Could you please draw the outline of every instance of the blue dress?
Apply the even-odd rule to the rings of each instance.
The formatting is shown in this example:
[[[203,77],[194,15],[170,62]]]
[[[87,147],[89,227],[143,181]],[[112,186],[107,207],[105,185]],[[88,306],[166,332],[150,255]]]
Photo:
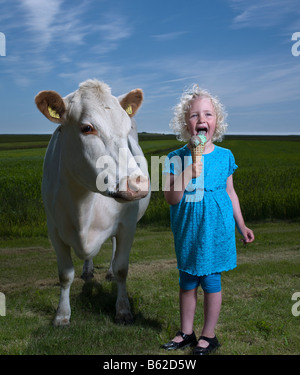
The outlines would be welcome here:
[[[214,146],[214,150],[210,153],[202,156],[203,167],[201,175],[196,179],[192,179],[186,189],[180,203],[170,206],[171,226],[174,238],[178,269],[193,275],[201,276],[229,270],[236,267],[236,257],[235,224],[231,199],[226,191],[227,178],[234,172],[237,167],[234,157],[230,150],[216,146]],[[185,146],[170,153],[166,159],[164,173],[179,174],[192,162],[191,153],[186,144]]]

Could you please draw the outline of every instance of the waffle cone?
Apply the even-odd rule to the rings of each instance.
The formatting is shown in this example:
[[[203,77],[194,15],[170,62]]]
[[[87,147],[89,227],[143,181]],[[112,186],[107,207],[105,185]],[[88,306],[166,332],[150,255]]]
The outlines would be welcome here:
[[[191,150],[192,160],[194,164],[197,160],[197,157],[201,162],[201,158],[205,148],[205,146],[204,144],[200,144],[200,145],[196,147],[192,147]]]

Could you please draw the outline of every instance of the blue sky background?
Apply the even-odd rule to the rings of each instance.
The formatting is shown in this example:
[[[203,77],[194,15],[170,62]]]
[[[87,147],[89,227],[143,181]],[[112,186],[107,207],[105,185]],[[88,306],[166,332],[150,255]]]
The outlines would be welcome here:
[[[145,99],[137,117],[139,132],[170,132],[169,125],[172,115],[172,107],[177,103],[182,91],[193,83],[197,83],[219,97],[228,111],[229,134],[300,134],[300,57],[292,56],[291,47],[296,42],[291,40],[293,33],[300,32],[300,11],[299,0],[130,0],[0,0],[0,30],[6,37],[6,56],[0,56],[0,133],[52,133],[55,126],[40,114],[34,105],[34,97],[40,90],[54,90],[64,96],[75,90],[80,82],[90,78],[96,78],[110,85],[113,94],[117,96],[138,87],[144,90]]]

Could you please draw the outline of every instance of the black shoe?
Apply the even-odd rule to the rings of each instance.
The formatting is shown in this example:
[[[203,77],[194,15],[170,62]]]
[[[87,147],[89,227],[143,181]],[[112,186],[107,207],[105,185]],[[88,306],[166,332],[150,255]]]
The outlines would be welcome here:
[[[161,346],[161,348],[165,349],[166,350],[172,350],[183,349],[189,346],[193,346],[197,345],[197,341],[196,336],[194,332],[192,334],[188,335],[180,331],[179,330],[176,334],[176,336],[181,336],[183,339],[183,341],[177,343],[173,341],[171,341]]]
[[[221,346],[219,342],[218,341],[216,336],[213,338],[209,338],[204,336],[200,336],[199,340],[203,339],[209,343],[209,345],[205,348],[197,346],[193,349],[193,354],[198,355],[206,355],[217,349],[217,348]]]

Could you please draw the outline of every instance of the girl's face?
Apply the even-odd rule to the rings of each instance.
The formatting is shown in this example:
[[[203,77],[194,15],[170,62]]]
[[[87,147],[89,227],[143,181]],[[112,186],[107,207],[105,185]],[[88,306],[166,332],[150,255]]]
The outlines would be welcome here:
[[[207,142],[211,141],[213,135],[215,131],[216,125],[216,116],[214,108],[210,99],[208,98],[196,98],[190,102],[190,109],[187,115],[186,121],[188,130],[191,136],[196,135],[202,130],[206,132],[203,134],[207,137]]]

